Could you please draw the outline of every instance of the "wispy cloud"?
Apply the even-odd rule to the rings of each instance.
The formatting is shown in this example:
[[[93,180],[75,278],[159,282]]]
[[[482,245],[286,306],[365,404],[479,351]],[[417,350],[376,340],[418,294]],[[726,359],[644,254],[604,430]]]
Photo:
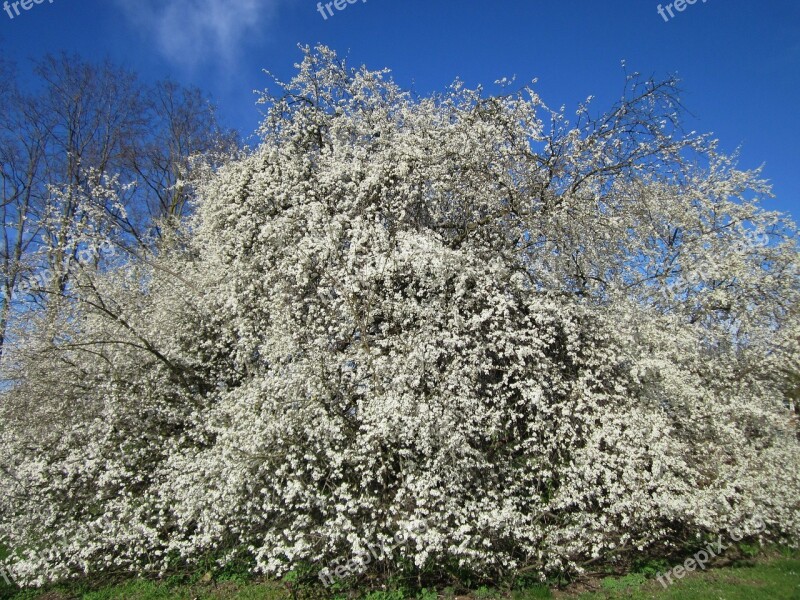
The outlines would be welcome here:
[[[227,65],[233,61],[246,41],[262,34],[265,26],[274,13],[281,0],[114,0],[122,9],[129,21],[145,35],[153,38],[160,52],[171,62],[186,67],[193,67],[203,63],[216,63]]]

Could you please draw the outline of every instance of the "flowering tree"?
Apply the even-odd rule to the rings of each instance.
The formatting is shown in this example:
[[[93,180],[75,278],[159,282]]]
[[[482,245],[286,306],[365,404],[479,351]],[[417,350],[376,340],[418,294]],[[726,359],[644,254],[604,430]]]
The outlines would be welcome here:
[[[16,384],[3,392],[1,537],[13,551],[8,565],[21,580],[37,582],[93,571],[161,572],[212,555],[221,562],[246,559],[255,571],[275,575],[302,567],[324,576],[336,571],[335,559],[361,554],[369,545],[392,546],[372,563],[344,569],[351,576],[412,570],[433,577],[469,573],[492,580],[518,573],[580,572],[588,563],[662,554],[699,534],[726,533],[757,517],[767,523],[762,538],[795,542],[800,534],[800,477],[795,467],[800,456],[792,374],[798,367],[798,257],[793,223],[757,205],[769,189],[757,171],[738,171],[709,138],[681,132],[675,82],[656,83],[629,76],[622,101],[597,117],[588,102],[573,122],[546,107],[532,89],[491,97],[456,83],[444,94],[418,99],[393,85],[386,72],[349,68],[326,48],[307,50],[296,77],[262,100],[269,107],[257,150],[204,177],[194,215],[154,259],[78,276],[56,324],[31,328],[12,362]]]

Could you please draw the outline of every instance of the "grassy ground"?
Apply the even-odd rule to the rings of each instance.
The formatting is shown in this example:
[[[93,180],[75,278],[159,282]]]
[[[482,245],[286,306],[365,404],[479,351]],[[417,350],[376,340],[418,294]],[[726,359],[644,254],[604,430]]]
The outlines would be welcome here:
[[[574,584],[567,589],[553,590],[543,586],[508,592],[483,588],[473,592],[468,596],[456,595],[450,590],[445,590],[437,595],[430,592],[419,593],[414,597],[420,600],[433,600],[439,598],[454,600],[490,600],[494,599],[527,600],[550,598],[557,600],[615,600],[620,599],[645,600],[800,600],[800,553],[784,553],[765,555],[747,562],[690,574],[665,589],[658,581],[637,573],[624,576],[589,579]],[[0,599],[27,600],[68,600],[74,598],[89,600],[296,600],[309,597],[305,594],[296,594],[284,584],[248,582],[198,582],[193,584],[163,583],[139,580],[92,590],[78,586],[62,587],[41,591],[12,589],[0,579]],[[368,600],[403,600],[412,596],[395,591],[373,593],[362,597]]]
[[[763,599],[786,600],[800,600],[800,556],[789,558],[760,559],[752,564],[710,570],[704,573],[693,573],[665,589],[657,580],[644,580],[634,575],[618,578],[610,578],[602,580],[597,591],[566,595],[554,594],[553,597],[574,598],[578,600],[612,600],[625,598],[635,600],[653,599],[660,600],[758,600]]]

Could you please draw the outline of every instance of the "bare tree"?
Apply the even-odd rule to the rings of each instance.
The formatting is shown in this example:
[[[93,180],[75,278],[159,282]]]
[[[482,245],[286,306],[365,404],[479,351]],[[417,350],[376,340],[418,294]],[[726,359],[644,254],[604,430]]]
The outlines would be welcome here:
[[[238,135],[219,126],[215,108],[198,88],[185,88],[170,80],[147,86],[131,71],[108,62],[92,63],[73,55],[48,55],[34,66],[35,81],[30,90],[19,89],[10,64],[0,63],[0,96],[6,109],[0,120],[0,179],[3,217],[0,314],[0,356],[7,339],[8,325],[20,296],[30,300],[20,313],[42,308],[65,296],[70,284],[70,268],[86,248],[90,233],[113,237],[113,243],[133,256],[149,253],[163,234],[165,223],[173,227],[185,214],[192,194],[194,157],[202,156],[206,164],[218,162],[238,147]],[[96,268],[103,257],[95,254]]]
[[[152,225],[178,221],[186,214],[187,204],[193,193],[192,181],[193,158],[202,157],[213,161],[215,157],[224,156],[239,145],[236,132],[223,130],[216,121],[216,109],[199,88],[184,88],[169,79],[155,85],[149,92],[145,100],[151,124],[152,135],[138,139],[129,148],[128,165],[141,184],[143,197],[141,208],[147,211],[147,219]]]

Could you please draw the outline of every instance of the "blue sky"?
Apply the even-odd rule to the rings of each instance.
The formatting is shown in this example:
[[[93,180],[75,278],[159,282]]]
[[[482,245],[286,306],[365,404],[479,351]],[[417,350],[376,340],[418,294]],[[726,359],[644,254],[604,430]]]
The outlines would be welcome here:
[[[169,76],[180,82],[199,86],[214,96],[226,124],[251,133],[260,121],[253,91],[267,86],[264,68],[288,79],[300,55],[296,45],[325,43],[357,64],[365,63],[372,68],[389,67],[400,84],[423,94],[443,88],[458,76],[470,86],[516,75],[519,83],[538,77],[537,91],[549,105],[573,107],[590,94],[597,96],[597,107],[608,105],[620,95],[624,78],[619,62],[624,59],[630,69],[660,78],[674,72],[682,79],[684,105],[693,113],[687,127],[704,132],[713,131],[728,152],[742,145],[740,166],[750,168],[765,163],[765,176],[773,182],[776,198],[765,205],[800,217],[800,111],[800,3],[796,0],[697,0],[667,21],[659,15],[655,0],[460,0],[359,0],[324,20],[314,0],[45,0],[12,18],[0,11],[0,52],[24,73],[32,60],[48,52],[71,51],[90,59],[110,58],[133,69],[149,81]]]

